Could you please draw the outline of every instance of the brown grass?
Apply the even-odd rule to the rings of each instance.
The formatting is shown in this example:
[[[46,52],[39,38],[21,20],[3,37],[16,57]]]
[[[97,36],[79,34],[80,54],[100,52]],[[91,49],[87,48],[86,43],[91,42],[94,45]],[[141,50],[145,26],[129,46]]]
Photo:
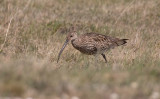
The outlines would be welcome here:
[[[160,82],[159,78],[160,74],[160,29],[159,30],[160,22],[160,4],[159,0],[65,0],[0,0],[0,97],[31,97],[41,99],[74,99],[74,97],[78,97],[80,99],[96,99],[100,98],[105,99],[160,99]],[[83,55],[70,45],[66,48],[62,55],[59,63],[56,63],[58,53],[65,39],[66,34],[70,31],[70,27],[74,25],[76,28],[79,35],[88,32],[98,32],[102,34],[123,38],[128,38],[129,40],[126,46],[119,47],[106,53],[107,54],[108,64],[105,64],[101,56],[99,56],[98,64],[102,69],[97,72],[94,68],[94,57]]]

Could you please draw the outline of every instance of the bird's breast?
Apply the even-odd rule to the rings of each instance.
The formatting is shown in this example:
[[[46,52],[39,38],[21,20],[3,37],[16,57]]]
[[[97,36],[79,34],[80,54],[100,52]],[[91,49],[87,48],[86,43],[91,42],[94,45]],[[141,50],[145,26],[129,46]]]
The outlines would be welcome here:
[[[92,55],[97,53],[97,49],[95,45],[88,42],[86,42],[82,40],[76,39],[78,40],[72,40],[71,42],[73,47],[81,52],[81,53],[89,55]]]

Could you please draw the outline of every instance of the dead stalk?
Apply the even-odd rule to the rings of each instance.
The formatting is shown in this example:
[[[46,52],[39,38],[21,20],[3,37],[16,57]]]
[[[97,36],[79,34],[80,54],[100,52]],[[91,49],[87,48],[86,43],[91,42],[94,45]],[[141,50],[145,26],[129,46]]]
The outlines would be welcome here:
[[[6,43],[8,35],[10,28],[12,20],[15,18],[19,11],[20,13],[20,10],[17,10],[15,14],[10,18],[8,26],[5,34],[5,38],[3,44],[1,46],[0,51],[1,53]],[[29,5],[31,0],[29,0],[26,5],[23,9],[22,11],[24,11]]]

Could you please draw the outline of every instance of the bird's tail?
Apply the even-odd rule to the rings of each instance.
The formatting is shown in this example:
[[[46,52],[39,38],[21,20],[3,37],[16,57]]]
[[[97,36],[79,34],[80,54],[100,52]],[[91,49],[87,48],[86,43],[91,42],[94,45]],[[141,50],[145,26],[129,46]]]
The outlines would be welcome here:
[[[118,46],[123,45],[128,42],[126,41],[130,39],[121,39],[116,42],[116,43]]]

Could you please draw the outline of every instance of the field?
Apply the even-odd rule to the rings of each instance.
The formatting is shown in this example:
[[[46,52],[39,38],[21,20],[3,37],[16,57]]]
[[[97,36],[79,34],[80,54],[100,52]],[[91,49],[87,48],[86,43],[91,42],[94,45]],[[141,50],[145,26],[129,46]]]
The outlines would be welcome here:
[[[50,99],[160,99],[160,0],[0,0],[0,99],[14,99],[17,97],[25,99]],[[73,25],[76,29],[77,33],[81,34],[89,32],[94,32],[120,38],[125,38],[129,39],[127,44],[124,46],[120,46],[105,53],[107,56],[108,61],[107,65],[99,54],[98,59],[97,66],[101,68],[100,70],[95,69],[95,61],[94,56],[89,56],[81,54],[81,53],[73,48],[71,44],[68,45],[62,54],[59,63],[56,62],[58,54],[65,40],[67,32],[68,33]]]

